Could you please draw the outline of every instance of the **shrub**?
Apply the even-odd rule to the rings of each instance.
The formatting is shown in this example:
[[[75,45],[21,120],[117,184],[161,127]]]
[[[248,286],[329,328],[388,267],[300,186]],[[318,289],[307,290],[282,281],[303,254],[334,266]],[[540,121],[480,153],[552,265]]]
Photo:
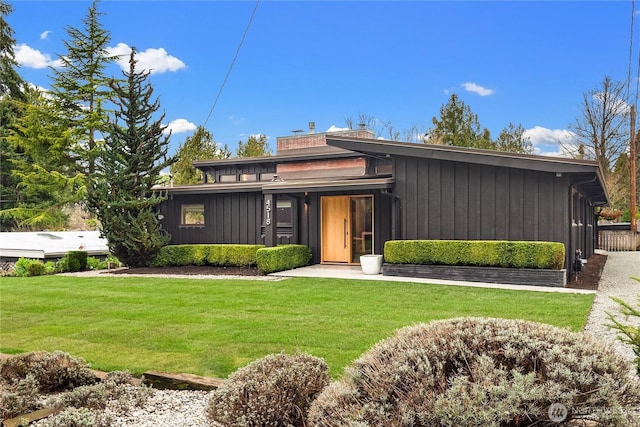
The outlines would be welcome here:
[[[329,368],[323,360],[312,356],[298,353],[292,356],[281,354],[270,355],[251,363],[232,374],[223,385],[211,393],[207,409],[207,415],[209,419],[227,426],[304,426],[308,408],[312,400],[329,383]]]
[[[617,330],[619,340],[631,347],[635,355],[636,372],[640,377],[640,296],[638,299],[638,306],[637,308],[619,298],[613,297],[611,298],[618,303],[621,309],[621,312],[626,318],[633,317],[637,319],[636,325],[624,323],[618,320],[611,313],[607,313],[608,319],[612,324],[606,325],[613,329]],[[640,278],[631,277],[632,279],[640,282]]]
[[[0,365],[0,376],[4,382],[10,385],[18,383],[29,375],[33,375],[38,383],[39,391],[43,393],[66,390],[83,385],[94,384],[97,380],[84,360],[70,356],[69,354],[58,351],[52,353],[41,351],[28,353],[9,358]]]
[[[107,269],[108,265],[108,264],[107,260],[103,261],[95,257],[88,257],[87,260],[87,268],[90,270],[102,270]]]
[[[154,267],[174,266],[197,265],[236,266],[240,267],[256,265],[256,252],[264,245],[228,244],[215,244],[213,245],[170,245],[162,248],[151,264]]]
[[[396,335],[377,344],[347,368],[341,380],[330,385],[314,401],[309,411],[309,426],[373,425],[398,426],[518,426],[549,425],[554,402],[562,405],[568,410],[566,420],[591,419],[601,425],[635,425],[640,419],[634,410],[640,403],[640,383],[629,375],[629,364],[610,348],[581,334],[547,325],[518,320],[471,318],[456,318],[401,328]]]
[[[34,276],[38,276],[46,274],[47,268],[43,262],[36,259],[20,258],[16,263],[14,267],[14,271],[15,275],[19,277]]]
[[[292,269],[308,265],[311,259],[311,251],[308,246],[292,244],[259,249],[257,252],[257,265],[261,273],[265,274]]]
[[[96,422],[96,416],[87,408],[72,408],[67,408],[63,411],[45,420],[43,425],[46,427],[97,427]]]
[[[523,268],[556,269],[562,269],[564,263],[565,251],[563,243],[551,242],[517,241],[475,241],[453,240],[398,240],[396,241],[386,241],[384,249],[384,257],[386,262],[396,264],[428,264]]]
[[[0,420],[15,417],[33,411],[40,409],[42,405],[38,402],[39,394],[39,389],[37,379],[32,375],[28,375],[12,386],[0,384]]]
[[[234,245],[230,244],[228,245],[210,245],[207,260],[208,264],[222,266],[239,266],[237,267],[254,266],[257,264],[257,252],[265,246],[261,245]]]

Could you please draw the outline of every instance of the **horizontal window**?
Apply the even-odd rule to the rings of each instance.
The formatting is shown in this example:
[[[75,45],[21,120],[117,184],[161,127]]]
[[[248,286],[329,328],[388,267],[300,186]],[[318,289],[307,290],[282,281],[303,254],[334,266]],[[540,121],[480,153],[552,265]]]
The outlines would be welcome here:
[[[241,174],[240,177],[240,181],[243,182],[256,181],[257,179],[257,175],[255,174]]]
[[[235,182],[237,181],[236,177],[237,178],[235,174],[224,174],[219,176],[219,182]]]
[[[182,205],[181,212],[181,225],[205,225],[204,208],[204,204],[190,204],[188,205]]]

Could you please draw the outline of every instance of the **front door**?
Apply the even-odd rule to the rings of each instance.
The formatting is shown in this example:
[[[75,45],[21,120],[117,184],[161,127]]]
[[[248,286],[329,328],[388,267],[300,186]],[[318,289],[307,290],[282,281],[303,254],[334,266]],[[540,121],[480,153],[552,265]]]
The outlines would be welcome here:
[[[365,254],[372,253],[373,247],[373,196],[326,196],[321,198],[321,261],[328,263],[359,263],[359,256]]]

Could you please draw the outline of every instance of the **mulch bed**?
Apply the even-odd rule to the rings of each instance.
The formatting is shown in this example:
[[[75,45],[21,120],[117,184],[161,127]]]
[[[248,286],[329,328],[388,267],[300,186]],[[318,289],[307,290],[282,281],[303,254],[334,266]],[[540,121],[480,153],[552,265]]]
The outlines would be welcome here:
[[[256,267],[229,267],[207,266],[192,266],[152,267],[141,267],[120,269],[109,271],[110,274],[143,274],[174,275],[225,275],[248,276],[257,276],[262,275]]]
[[[180,266],[178,267],[161,267],[157,268],[147,267],[121,269],[110,271],[109,274],[141,274],[208,275],[260,276],[261,274],[257,268],[253,267],[227,267],[205,266]],[[607,256],[599,254],[594,254],[584,266],[583,270],[579,275],[572,274],[571,280],[567,285],[568,288],[589,290],[597,290],[600,278],[606,262]]]
[[[587,263],[583,266],[583,271],[576,276],[576,273],[572,274],[570,282],[568,282],[566,287],[575,289],[596,290],[598,289],[599,282],[607,259],[607,255],[595,254],[589,258]]]

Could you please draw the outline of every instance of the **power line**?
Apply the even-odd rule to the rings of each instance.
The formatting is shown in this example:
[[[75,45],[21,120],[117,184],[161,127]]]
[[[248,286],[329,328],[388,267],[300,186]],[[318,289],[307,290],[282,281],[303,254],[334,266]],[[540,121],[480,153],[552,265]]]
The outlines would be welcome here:
[[[218,92],[211,108],[204,122],[203,127],[206,127],[206,125],[215,108],[235,63],[237,59],[242,46],[245,40],[247,34],[251,26],[254,17],[259,5],[260,0],[256,0],[256,3],[241,39],[231,63]]]
[[[626,95],[628,101],[630,94],[630,83],[632,67],[633,51],[633,33],[634,27],[635,5],[635,0],[632,0],[631,3],[632,8],[631,9],[631,15],[630,36],[629,51],[628,68],[627,79],[626,84],[627,88]],[[637,100],[637,94],[636,97]]]

